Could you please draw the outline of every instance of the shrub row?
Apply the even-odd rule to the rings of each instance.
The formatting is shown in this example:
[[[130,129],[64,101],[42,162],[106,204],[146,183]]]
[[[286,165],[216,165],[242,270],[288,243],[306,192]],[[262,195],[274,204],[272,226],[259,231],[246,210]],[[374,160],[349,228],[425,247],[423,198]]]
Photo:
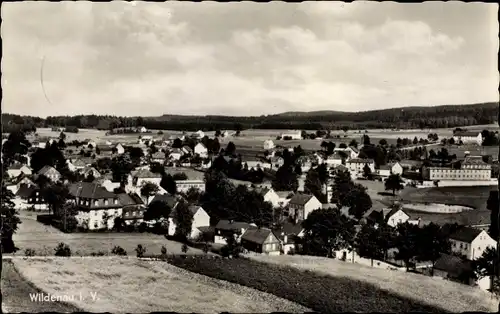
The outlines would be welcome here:
[[[69,257],[72,255],[72,251],[70,247],[65,243],[61,242],[54,250],[54,256],[60,256]],[[115,246],[111,251],[111,255],[127,256],[127,252],[123,248],[119,246]],[[137,257],[144,257],[147,250],[143,245],[139,244],[135,250]],[[26,248],[24,252],[25,256],[36,256],[36,251],[30,248]],[[107,252],[101,251],[91,253],[91,256],[104,256],[109,255]],[[162,245],[161,252],[161,256],[166,256],[168,252],[166,248]]]
[[[382,290],[373,285],[345,278],[338,278],[330,276],[325,276],[308,271],[302,271],[288,267],[262,263],[244,258],[237,259],[197,257],[187,258],[168,256],[168,262],[183,269],[214,278],[238,284],[276,295],[277,296],[298,303],[315,311],[322,312],[411,312],[422,312],[441,313],[446,311],[398,296]]]

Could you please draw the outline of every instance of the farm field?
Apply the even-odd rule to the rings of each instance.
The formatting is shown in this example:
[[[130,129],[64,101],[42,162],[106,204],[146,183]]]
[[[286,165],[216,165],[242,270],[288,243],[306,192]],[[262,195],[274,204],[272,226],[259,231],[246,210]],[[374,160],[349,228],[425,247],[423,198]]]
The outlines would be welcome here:
[[[29,248],[35,250],[36,255],[54,255],[54,249],[60,242],[64,242],[71,248],[73,255],[79,255],[86,256],[101,251],[110,254],[114,246],[121,246],[130,255],[136,256],[135,249],[139,243],[147,249],[146,254],[160,254],[162,245],[166,247],[168,253],[177,254],[182,254],[182,245],[178,242],[167,240],[163,236],[145,233],[64,233],[54,227],[45,225],[40,223],[34,219],[22,214],[18,231],[14,234],[13,239],[16,246],[21,250],[16,253],[18,255],[24,255],[24,250]],[[205,254],[201,250],[194,248],[189,248],[188,254]]]
[[[13,263],[22,275],[36,286],[47,293],[56,295],[61,293],[78,296],[71,303],[87,312],[140,313],[159,311],[186,313],[255,312],[306,312],[310,310],[295,303],[259,291],[192,273],[163,262],[139,260],[135,258],[105,257],[94,257],[90,258],[13,258]],[[84,299],[80,300],[80,293]]]
[[[81,310],[74,306],[61,302],[32,302],[29,296],[31,294],[41,293],[41,290],[37,289],[33,284],[20,275],[10,259],[3,259],[1,283],[2,289],[2,313],[19,313],[23,312],[28,313],[45,313],[50,312],[63,313],[80,312]]]
[[[495,186],[479,186],[475,187],[442,187],[420,188],[406,188],[400,192],[400,196],[404,202],[425,203],[440,203],[450,205],[460,205],[472,207],[478,210],[486,210],[486,204],[490,191],[498,188]]]
[[[290,264],[287,266],[278,259],[275,265],[244,258],[234,259],[193,257],[185,259],[174,257],[169,259],[169,263],[193,272],[228,281],[271,293],[277,296],[293,300],[317,312],[396,312],[400,313],[413,311],[422,312],[444,312],[457,305],[455,302],[443,301],[442,293],[446,290],[447,284],[435,285],[428,283],[419,290],[418,285],[427,278],[415,278],[416,287],[409,279],[414,280],[403,273],[387,271],[383,273],[385,277],[377,276],[377,280],[361,279],[372,276],[373,268],[364,268],[356,266],[348,272],[341,263],[331,259],[327,260],[333,269],[339,269],[331,276],[311,271],[302,271]],[[399,286],[395,287],[391,290],[381,289],[378,281],[389,282],[394,282],[393,276],[402,276]],[[463,307],[454,307],[463,311],[467,309],[483,309],[480,302],[468,302],[462,302]],[[430,297],[432,291],[436,303],[430,306],[425,297]],[[404,297],[399,290],[403,288],[408,292]],[[413,297],[412,292],[418,291],[423,294]],[[465,294],[457,296],[457,302],[463,298]],[[356,277],[348,274],[360,272]],[[467,291],[467,287],[455,289]]]
[[[284,255],[280,256],[260,256],[250,257],[257,261],[269,264],[285,265],[293,268],[329,276],[334,279],[357,281],[373,285],[374,295],[382,292],[417,302],[422,302],[449,312],[483,311],[489,312],[498,310],[498,300],[493,298],[490,294],[477,288],[448,281],[416,274],[377,268],[318,257]],[[380,307],[388,306],[390,302],[386,296],[378,296],[381,305],[358,311],[380,311]],[[393,312],[394,308],[386,308],[385,312]],[[354,295],[350,295],[357,301]]]

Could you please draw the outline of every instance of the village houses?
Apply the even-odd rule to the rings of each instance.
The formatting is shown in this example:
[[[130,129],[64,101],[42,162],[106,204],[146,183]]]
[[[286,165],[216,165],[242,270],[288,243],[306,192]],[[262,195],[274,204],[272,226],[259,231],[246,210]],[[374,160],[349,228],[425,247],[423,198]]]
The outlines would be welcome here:
[[[49,166],[45,166],[37,172],[38,177],[39,176],[43,176],[42,175],[46,177],[52,181],[55,182],[59,181],[61,178],[61,174],[53,167]]]
[[[11,179],[17,177],[22,174],[29,175],[33,174],[31,168],[26,165],[20,164],[14,164],[14,165],[8,168],[7,171],[7,173]]]
[[[194,153],[202,158],[207,158],[208,156],[208,151],[205,145],[201,143],[197,143],[194,148]]]
[[[289,211],[289,216],[297,223],[306,219],[311,212],[318,209],[322,208],[321,202],[313,195],[298,193],[292,197],[288,203]]]

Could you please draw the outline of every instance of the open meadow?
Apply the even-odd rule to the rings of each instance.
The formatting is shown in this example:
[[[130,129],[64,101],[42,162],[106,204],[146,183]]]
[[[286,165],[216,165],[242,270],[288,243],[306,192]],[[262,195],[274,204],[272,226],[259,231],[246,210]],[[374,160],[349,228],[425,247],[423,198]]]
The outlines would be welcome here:
[[[488,293],[477,288],[449,281],[406,272],[394,271],[345,262],[338,260],[318,257],[300,256],[296,255],[268,256],[261,255],[250,258],[269,265],[286,266],[328,276],[335,279],[362,283],[359,288],[354,287],[344,292],[350,296],[344,300],[349,303],[348,299],[353,299],[361,304],[368,305],[370,297],[379,298],[379,304],[359,310],[376,312],[386,306],[382,311],[393,312],[395,308],[389,308],[391,303],[386,295],[397,296],[405,298],[410,302],[424,303],[448,312],[485,311],[486,312],[497,311],[499,301]],[[364,295],[364,302],[362,302],[357,290],[366,284],[373,285],[373,295]],[[344,308],[343,311],[359,311],[356,309]],[[348,287],[338,286],[338,290]],[[382,291],[387,294],[382,297]]]
[[[73,255],[89,256],[93,253],[102,252],[109,255],[114,246],[121,246],[129,255],[136,256],[135,248],[140,244],[147,249],[146,254],[160,254],[162,246],[165,246],[169,254],[182,254],[182,244],[174,241],[168,240],[163,236],[147,233],[122,233],[118,232],[102,233],[97,232],[87,233],[64,233],[54,227],[45,225],[32,218],[22,215],[18,231],[14,234],[13,239],[16,245],[20,250],[15,254],[23,256],[26,249],[34,249],[36,255],[54,255],[54,248],[61,242],[66,243],[71,249]],[[189,248],[188,254],[205,254],[203,251],[195,248]]]
[[[265,312],[306,312],[310,310],[293,302],[256,290],[189,272],[163,262],[140,260],[135,258],[107,257],[75,258],[40,258],[12,258],[13,263],[21,275],[48,294],[76,296],[70,303],[87,312],[140,313],[159,311],[186,313],[209,313],[232,312],[236,313]]]

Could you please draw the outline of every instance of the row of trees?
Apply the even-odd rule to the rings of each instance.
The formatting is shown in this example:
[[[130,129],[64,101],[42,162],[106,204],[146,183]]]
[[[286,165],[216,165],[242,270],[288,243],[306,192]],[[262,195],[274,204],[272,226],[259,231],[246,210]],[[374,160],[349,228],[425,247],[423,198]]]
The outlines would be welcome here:
[[[451,127],[495,123],[498,115],[498,103],[485,103],[481,104],[412,108],[395,108],[363,112],[323,112],[291,115],[287,114],[282,114],[254,117],[204,116],[175,116],[169,115],[153,118],[82,115],[70,117],[66,116],[50,116],[45,119],[15,115],[2,115],[2,122],[10,128],[14,129],[20,126],[29,129],[35,127],[64,126],[73,126],[79,128],[95,128],[108,130],[121,127],[131,127],[144,126],[150,129],[171,129],[191,131],[203,130],[212,131],[219,129],[241,130],[250,128],[269,129],[299,129],[303,130],[334,129],[399,128],[447,128]]]

